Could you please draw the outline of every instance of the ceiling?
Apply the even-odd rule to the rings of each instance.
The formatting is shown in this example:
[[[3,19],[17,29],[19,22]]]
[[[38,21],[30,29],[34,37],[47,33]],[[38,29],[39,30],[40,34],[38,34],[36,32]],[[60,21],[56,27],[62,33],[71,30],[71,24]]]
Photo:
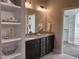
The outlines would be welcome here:
[[[31,1],[36,1],[37,3],[44,4],[48,4],[49,1],[52,1],[50,0],[30,0]],[[79,0],[62,0],[65,2],[72,2],[79,1]],[[29,1],[29,0],[25,0],[25,1]]]
[[[36,5],[40,5],[41,6],[47,7],[50,1],[53,1],[53,0],[25,0],[25,1],[30,1]],[[60,0],[60,1],[64,1],[63,3],[65,4],[79,1],[79,0]],[[56,1],[59,1],[59,0],[56,0]],[[55,0],[54,0],[55,1]]]
[[[44,6],[46,7],[48,4],[50,0],[27,0],[27,1],[31,1],[33,3]],[[25,0],[25,1],[26,1],[26,0]]]
[[[66,3],[71,2],[79,1],[79,0],[64,0],[64,2],[68,2]]]
[[[43,6],[46,7],[48,6],[50,0],[36,0],[38,4]]]

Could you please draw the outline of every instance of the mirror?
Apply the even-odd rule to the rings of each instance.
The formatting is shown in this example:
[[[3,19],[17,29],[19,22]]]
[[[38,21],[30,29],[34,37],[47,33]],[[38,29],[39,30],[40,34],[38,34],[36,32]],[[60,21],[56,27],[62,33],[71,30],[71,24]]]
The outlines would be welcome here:
[[[43,12],[31,9],[26,8],[25,19],[25,25],[26,23],[25,28],[25,33],[27,34],[31,33],[35,33],[39,32],[47,30],[46,29],[46,18],[47,20],[46,16],[47,14]]]

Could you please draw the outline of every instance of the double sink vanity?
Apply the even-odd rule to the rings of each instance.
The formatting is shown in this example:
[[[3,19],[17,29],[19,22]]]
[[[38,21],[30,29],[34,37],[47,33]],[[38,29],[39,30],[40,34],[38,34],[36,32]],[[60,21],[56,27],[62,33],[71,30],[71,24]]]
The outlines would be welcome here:
[[[26,52],[25,57],[26,55],[25,59],[38,59],[43,56],[53,51],[54,47],[54,34],[50,32],[52,32],[52,26],[53,28],[51,21],[50,23],[47,19],[47,15],[46,12],[44,12],[33,9],[26,8],[27,11],[25,15],[27,15],[25,17],[26,25],[25,29],[25,33],[29,35],[26,35],[26,40],[25,38],[26,42],[25,49],[26,50],[25,54]]]
[[[38,59],[43,56],[53,51],[54,47],[54,34],[39,34],[35,35],[27,35],[26,38],[26,46],[25,44],[26,48],[26,59]]]

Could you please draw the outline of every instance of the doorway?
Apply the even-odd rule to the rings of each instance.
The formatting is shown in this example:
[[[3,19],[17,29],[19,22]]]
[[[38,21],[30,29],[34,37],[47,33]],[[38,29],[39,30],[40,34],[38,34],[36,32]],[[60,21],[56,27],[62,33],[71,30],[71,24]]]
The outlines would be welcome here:
[[[64,15],[63,28],[63,45],[62,49],[64,54],[67,54],[78,58],[79,56],[79,8],[75,8],[77,9],[72,9],[64,10]]]

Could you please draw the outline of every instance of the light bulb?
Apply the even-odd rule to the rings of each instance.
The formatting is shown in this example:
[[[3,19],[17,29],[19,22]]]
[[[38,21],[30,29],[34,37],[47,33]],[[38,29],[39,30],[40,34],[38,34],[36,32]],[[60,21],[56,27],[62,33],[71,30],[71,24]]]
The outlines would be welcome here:
[[[27,8],[31,8],[32,7],[30,3],[29,2],[25,2],[25,7]]]

